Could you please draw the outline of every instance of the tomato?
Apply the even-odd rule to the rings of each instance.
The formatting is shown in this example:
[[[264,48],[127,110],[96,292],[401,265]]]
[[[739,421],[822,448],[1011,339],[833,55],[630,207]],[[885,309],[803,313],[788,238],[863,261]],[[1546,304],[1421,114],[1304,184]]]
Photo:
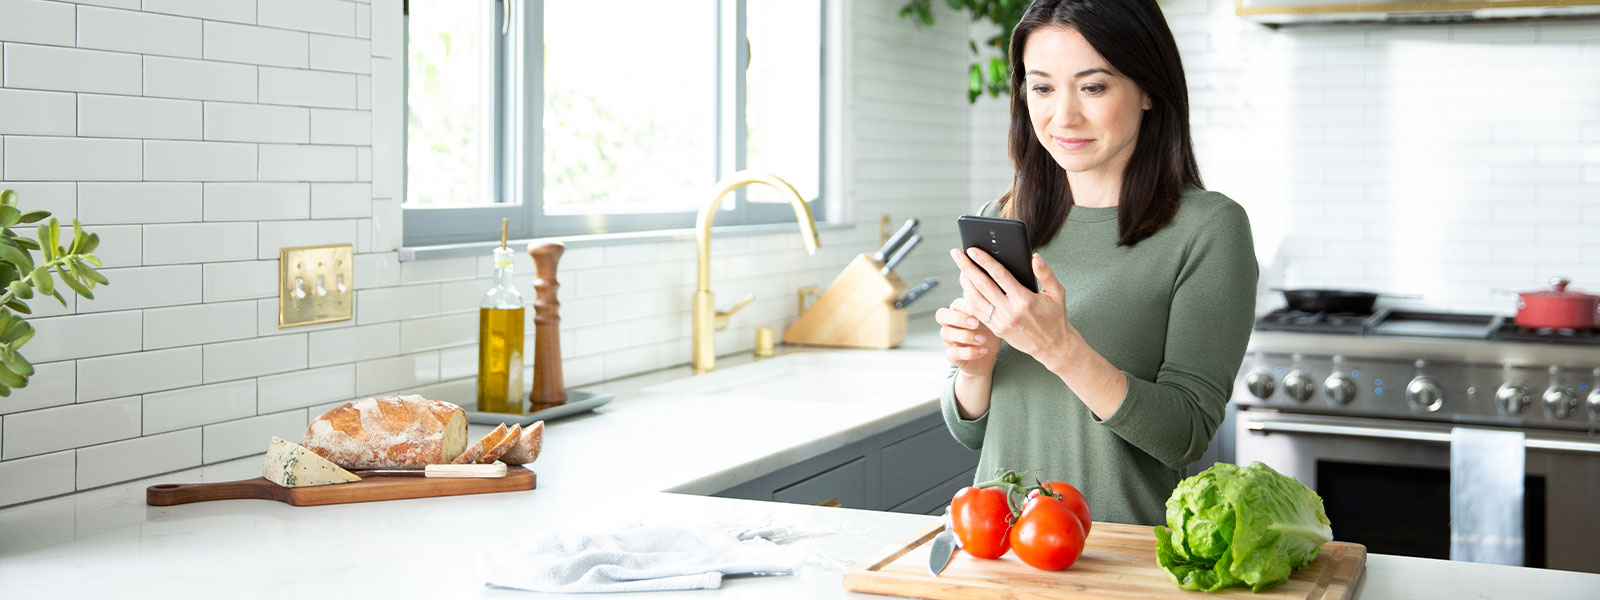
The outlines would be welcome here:
[[[954,496],[950,509],[953,530],[965,551],[975,557],[993,559],[1004,555],[1009,549],[1008,530],[1010,526],[1011,509],[1008,503],[1006,490],[999,488],[965,487]]]
[[[1087,533],[1079,518],[1072,509],[1058,498],[1041,495],[1028,500],[1011,530],[1010,543],[1014,552],[1024,563],[1042,570],[1059,570],[1069,568],[1082,553]]]
[[[1080,520],[1086,535],[1092,528],[1092,522],[1090,509],[1086,500],[1078,490],[1068,483],[1058,481],[1042,482],[1043,487],[1048,488],[1062,497],[1062,502],[1078,516]],[[1030,499],[1039,494],[1038,490],[1029,494]]]

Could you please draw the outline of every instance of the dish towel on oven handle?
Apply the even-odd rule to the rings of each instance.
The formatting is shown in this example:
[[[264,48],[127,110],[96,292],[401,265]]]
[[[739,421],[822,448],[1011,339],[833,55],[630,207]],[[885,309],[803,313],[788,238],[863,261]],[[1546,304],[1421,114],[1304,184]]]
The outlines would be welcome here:
[[[788,575],[801,566],[801,553],[795,548],[780,543],[809,535],[766,527],[738,527],[701,524],[689,527],[639,525],[601,532],[556,532],[534,535],[484,551],[481,562],[487,586],[540,592],[581,593],[663,591],[719,588],[724,575]]]
[[[1525,435],[1521,432],[1501,431],[1457,427],[1452,429],[1450,477],[1451,560],[1519,566],[1524,562]]]

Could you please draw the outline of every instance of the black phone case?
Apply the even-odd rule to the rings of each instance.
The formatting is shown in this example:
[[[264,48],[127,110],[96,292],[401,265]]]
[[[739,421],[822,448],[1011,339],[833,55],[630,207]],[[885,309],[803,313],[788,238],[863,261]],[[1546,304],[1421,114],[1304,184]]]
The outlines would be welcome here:
[[[992,256],[1010,272],[1017,280],[1031,291],[1037,293],[1039,289],[1031,264],[1031,254],[1028,231],[1025,223],[1020,220],[973,216],[959,216],[958,226],[963,248],[979,247]]]

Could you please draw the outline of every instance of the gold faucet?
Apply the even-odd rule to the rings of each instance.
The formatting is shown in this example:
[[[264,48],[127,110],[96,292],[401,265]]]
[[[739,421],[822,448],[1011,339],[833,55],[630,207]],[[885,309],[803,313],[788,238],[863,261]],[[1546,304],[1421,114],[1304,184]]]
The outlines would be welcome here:
[[[753,294],[746,296],[742,301],[726,312],[716,311],[710,286],[710,238],[713,221],[725,195],[741,187],[755,183],[765,184],[785,195],[795,212],[808,254],[814,254],[820,243],[812,214],[806,202],[790,184],[773,174],[750,170],[742,170],[731,174],[716,184],[714,198],[699,211],[696,224],[697,264],[697,284],[693,299],[693,343],[692,368],[698,374],[714,369],[716,358],[714,332],[726,328],[731,315],[746,306],[755,299]]]

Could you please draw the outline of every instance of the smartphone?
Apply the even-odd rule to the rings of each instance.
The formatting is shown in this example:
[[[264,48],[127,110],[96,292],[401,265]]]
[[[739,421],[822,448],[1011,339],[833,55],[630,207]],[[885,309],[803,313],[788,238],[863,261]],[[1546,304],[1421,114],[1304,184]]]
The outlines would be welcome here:
[[[960,216],[957,222],[963,249],[977,247],[988,253],[1007,269],[1010,274],[1029,290],[1037,293],[1039,289],[1031,264],[1028,228],[1021,220],[972,216]]]

